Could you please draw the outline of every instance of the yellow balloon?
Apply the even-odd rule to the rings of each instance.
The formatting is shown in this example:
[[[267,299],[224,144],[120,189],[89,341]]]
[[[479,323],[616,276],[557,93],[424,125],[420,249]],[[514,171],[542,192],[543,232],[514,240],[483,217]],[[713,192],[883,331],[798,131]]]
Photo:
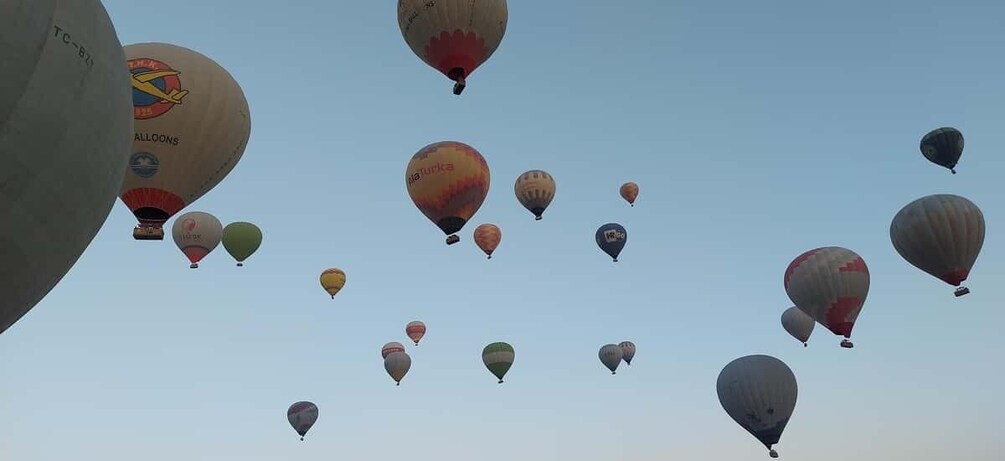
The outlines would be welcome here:
[[[137,218],[139,225],[134,232],[134,238],[141,240],[159,240],[163,238],[163,225],[169,219],[211,190],[231,172],[242,156],[250,136],[251,122],[248,103],[240,86],[228,71],[211,59],[193,50],[167,43],[142,43],[124,46],[132,88],[135,133],[129,165],[119,196]]]
[[[322,272],[320,276],[320,281],[321,285],[331,296],[334,300],[335,295],[343,288],[346,282],[346,274],[341,269],[335,268],[329,268]]]

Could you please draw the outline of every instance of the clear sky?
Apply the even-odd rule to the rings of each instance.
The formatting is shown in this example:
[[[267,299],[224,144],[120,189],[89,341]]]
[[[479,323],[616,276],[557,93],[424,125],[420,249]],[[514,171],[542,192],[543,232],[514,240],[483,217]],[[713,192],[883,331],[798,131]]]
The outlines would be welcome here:
[[[172,241],[133,241],[134,217],[120,201],[78,264],[42,302],[0,337],[0,458],[20,461],[339,460],[761,460],[767,451],[728,417],[717,400],[714,383],[723,365],[744,354],[767,353],[786,361],[798,378],[799,396],[794,415],[777,448],[783,459],[827,461],[998,460],[1002,449],[1002,284],[1005,248],[998,237],[1005,130],[1002,47],[1005,3],[990,1],[699,2],[558,0],[511,1],[508,31],[497,53],[472,75],[463,97],[450,95],[451,82],[414,57],[399,33],[393,1],[172,1],[104,0],[123,44],[160,40],[201,51],[228,69],[243,86],[253,114],[252,136],[244,156],[229,177],[191,207],[230,221],[255,221],[266,233],[263,247],[240,270],[221,246],[194,271]],[[801,251],[824,245],[846,246],[866,258],[873,284],[848,350],[818,324],[807,349],[780,329],[779,316],[790,304],[782,285],[783,269]],[[963,298],[952,297],[952,287],[910,266],[894,251],[887,232],[894,213],[912,200],[931,193],[956,193],[974,200],[986,215],[988,236]],[[413,152],[439,140],[460,140],[480,150],[490,164],[493,188],[455,246],[415,208],[404,189],[404,169]],[[957,176],[924,160],[917,146],[922,134],[941,126],[957,126],[967,139]],[[518,174],[542,168],[556,177],[558,195],[540,222],[518,204],[511,188]],[[383,370],[379,347],[387,341],[405,342],[404,325],[418,318],[430,329],[419,347],[407,346],[414,365],[398,388]],[[516,363],[501,386],[481,364],[481,348],[505,340],[516,349]],[[625,225],[630,239],[616,264],[594,244],[594,229],[611,220]],[[601,345],[624,340],[637,343],[637,358],[613,377],[596,358]],[[286,408],[296,400],[313,400],[321,416],[302,444],[286,420]],[[470,231],[484,221],[502,227],[503,242],[490,262],[473,244]],[[318,273],[332,265],[346,270],[349,282],[333,302],[318,285]],[[635,209],[621,200],[617,186],[631,179],[642,187]]]

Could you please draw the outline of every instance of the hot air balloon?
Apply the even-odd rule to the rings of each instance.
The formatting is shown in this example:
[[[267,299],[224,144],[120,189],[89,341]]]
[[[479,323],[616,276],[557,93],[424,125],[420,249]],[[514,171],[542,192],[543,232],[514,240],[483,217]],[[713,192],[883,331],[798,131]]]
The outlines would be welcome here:
[[[639,187],[636,183],[632,182],[626,182],[621,186],[619,191],[622,198],[626,200],[634,208],[634,203],[638,196],[639,192]]]
[[[246,222],[235,222],[227,225],[223,230],[223,234],[222,243],[227,252],[237,261],[237,266],[242,267],[244,261],[257,251],[261,244],[263,236],[261,231],[256,225]]]
[[[0,334],[8,329],[45,297],[81,256],[107,218],[124,175],[133,128],[127,77],[124,73],[125,55],[106,11],[99,0],[0,0],[0,294]]]
[[[613,258],[614,263],[618,261],[618,256],[626,244],[627,240],[627,232],[624,227],[616,223],[608,223],[599,227],[595,235],[596,242],[600,249]]]
[[[448,236],[446,240],[448,246],[461,240],[455,234],[472,218],[486,198],[490,184],[490,172],[487,163],[480,153],[472,147],[456,141],[444,141],[425,146],[412,157],[406,169],[406,183],[408,194],[418,209]]]
[[[890,229],[890,237],[897,252],[909,263],[925,272],[959,288],[955,289],[955,296],[959,297],[971,291],[960,284],[966,280],[982,249],[985,236],[985,223],[982,211],[968,199],[957,195],[941,194],[926,196],[909,203],[894,216]]]
[[[619,346],[622,350],[623,355],[623,359],[629,367],[636,351],[636,348],[635,344],[629,341],[624,341],[619,344]]]
[[[623,352],[620,346],[613,344],[606,344],[600,348],[598,355],[601,362],[614,374],[616,374],[616,370],[624,357]]]
[[[483,362],[490,372],[498,378],[498,383],[503,383],[503,378],[511,367],[515,358],[515,352],[512,346],[504,342],[496,342],[488,345],[483,349],[482,356]]]
[[[839,247],[824,247],[807,251],[794,259],[787,268],[784,275],[784,286],[787,294],[795,306],[837,335],[844,335],[841,346],[847,348],[854,347],[849,339],[856,320],[866,299],[870,283],[870,275],[865,262],[859,255],[850,250]]]
[[[477,68],[491,57],[502,41],[507,26],[508,12],[506,0],[469,1],[463,0],[440,0],[436,1],[416,0],[398,0],[398,22],[403,38],[414,53],[427,64],[455,82],[453,93],[460,96],[466,85],[466,79]]]
[[[920,143],[920,150],[926,159],[935,164],[946,168],[950,170],[952,174],[956,174],[955,168],[962,154],[964,147],[964,139],[962,133],[957,129],[950,127],[943,127],[928,132],[922,139]]]
[[[750,355],[733,360],[723,368],[718,377],[716,387],[719,400],[723,408],[732,419],[767,447],[772,458],[777,458],[779,454],[771,447],[777,444],[794,410],[798,391],[796,379],[790,368],[783,362],[773,357],[765,355]]]
[[[319,413],[319,409],[314,403],[307,401],[301,401],[295,403],[289,407],[287,414],[288,420],[291,425],[300,436],[300,440],[303,441],[305,436],[318,419]]]
[[[183,214],[176,219],[172,229],[174,241],[179,248],[191,262],[190,268],[198,268],[198,263],[218,246],[222,240],[223,228],[221,223],[215,216],[204,212],[194,211]]]
[[[487,255],[487,259],[491,259],[493,253],[501,241],[501,231],[498,226],[491,224],[480,224],[475,230],[473,234],[473,239],[478,247]]]
[[[395,342],[388,342],[382,347],[381,352],[382,358],[386,359],[389,354],[396,352],[405,352],[405,348],[401,343]]]
[[[535,216],[535,220],[541,220],[543,213],[553,200],[556,192],[556,185],[552,176],[546,172],[541,170],[531,170],[524,173],[517,178],[514,188],[516,197],[521,204]]]
[[[341,269],[335,268],[330,268],[323,271],[320,276],[320,281],[321,285],[333,300],[335,295],[343,288],[346,282],[346,274]]]
[[[175,214],[201,197],[223,180],[241,159],[250,136],[250,110],[241,87],[227,71],[211,59],[193,50],[166,43],[141,43],[125,46],[132,87],[135,124],[135,133],[125,178],[121,186],[120,197],[140,222],[133,234],[137,240],[163,240],[162,225]]]
[[[420,321],[412,321],[407,324],[405,330],[407,335],[414,343],[417,346],[419,342],[426,332],[426,327],[424,323]]]
[[[813,330],[815,323],[814,319],[795,306],[793,306],[784,311],[781,317],[781,323],[784,329],[792,336],[807,346],[807,342]]]
[[[392,352],[384,358],[384,366],[386,371],[396,383],[396,385],[400,385],[400,381],[402,380],[409,370],[411,365],[411,358],[406,352]]]

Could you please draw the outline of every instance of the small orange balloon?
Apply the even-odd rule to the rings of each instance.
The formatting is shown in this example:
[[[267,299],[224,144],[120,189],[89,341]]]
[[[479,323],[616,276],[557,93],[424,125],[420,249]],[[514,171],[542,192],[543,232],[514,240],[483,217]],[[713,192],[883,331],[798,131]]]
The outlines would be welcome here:
[[[492,258],[492,254],[498,246],[501,241],[501,231],[499,227],[493,224],[486,223],[478,226],[474,231],[473,238],[478,247],[488,256],[487,260]]]
[[[639,192],[639,187],[636,183],[632,182],[628,182],[623,184],[620,188],[620,193],[621,197],[625,199],[632,207],[634,207],[634,203],[638,196]]]

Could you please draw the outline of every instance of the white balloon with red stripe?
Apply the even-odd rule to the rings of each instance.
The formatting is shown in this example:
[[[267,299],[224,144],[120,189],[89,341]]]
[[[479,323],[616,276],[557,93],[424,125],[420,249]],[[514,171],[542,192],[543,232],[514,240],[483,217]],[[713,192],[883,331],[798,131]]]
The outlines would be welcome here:
[[[420,321],[412,321],[407,324],[405,330],[407,335],[414,343],[417,346],[422,338],[426,332],[426,327],[424,323]]]
[[[842,247],[823,247],[807,251],[794,259],[789,265],[784,274],[784,287],[791,301],[801,310],[835,334],[845,336],[840,346],[848,348],[853,346],[849,340],[853,327],[866,299],[870,284],[870,275],[864,259],[853,251]]]
[[[214,216],[208,213],[197,211],[193,211],[179,216],[174,223],[172,229],[173,238],[177,246],[191,262],[190,268],[198,268],[198,263],[216,248],[221,242],[223,234],[223,227],[221,222]]]

